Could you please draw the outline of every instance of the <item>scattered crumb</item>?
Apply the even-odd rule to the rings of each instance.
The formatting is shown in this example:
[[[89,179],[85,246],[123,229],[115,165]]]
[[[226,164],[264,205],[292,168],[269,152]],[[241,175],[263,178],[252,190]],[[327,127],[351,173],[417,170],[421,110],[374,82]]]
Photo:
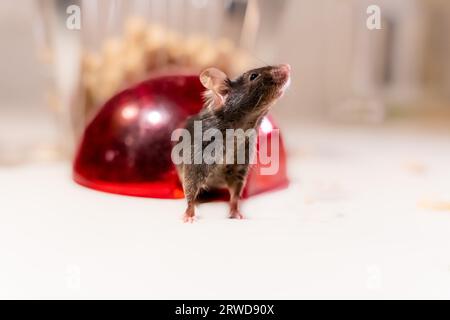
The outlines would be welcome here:
[[[440,200],[421,200],[420,202],[419,200],[418,206],[424,209],[429,209],[437,211],[450,211],[450,201]]]
[[[304,199],[304,204],[309,205],[314,203],[315,201],[312,197],[308,196],[305,196]]]
[[[427,168],[424,164],[418,161],[411,160],[409,161],[405,161],[402,165],[403,169],[404,169],[410,173],[415,174],[422,174],[426,172]]]

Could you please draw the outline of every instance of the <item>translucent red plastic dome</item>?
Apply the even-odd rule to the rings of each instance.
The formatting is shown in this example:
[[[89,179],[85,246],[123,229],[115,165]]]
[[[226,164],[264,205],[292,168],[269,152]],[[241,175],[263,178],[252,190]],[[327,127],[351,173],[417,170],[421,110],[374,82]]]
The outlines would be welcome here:
[[[118,93],[105,104],[86,128],[77,151],[73,167],[73,177],[76,182],[87,187],[107,192],[136,196],[159,198],[183,198],[183,192],[177,173],[171,158],[171,133],[177,128],[181,127],[188,116],[197,113],[202,107],[202,93],[204,89],[196,76],[167,76],[151,79]],[[284,147],[280,140],[279,171],[274,175],[260,175],[259,170],[261,164],[257,163],[251,169],[243,196],[245,197],[286,186],[288,182],[286,174],[286,157]],[[277,128],[270,117],[265,120],[266,126],[259,131],[259,135],[266,135],[270,144],[272,130]]]

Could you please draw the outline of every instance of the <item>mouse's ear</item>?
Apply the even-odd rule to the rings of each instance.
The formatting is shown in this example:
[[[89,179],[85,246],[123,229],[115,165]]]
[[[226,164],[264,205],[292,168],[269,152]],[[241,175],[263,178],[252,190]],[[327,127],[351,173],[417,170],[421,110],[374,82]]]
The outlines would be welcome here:
[[[205,94],[206,99],[210,102],[209,104],[213,103],[214,107],[220,107],[224,105],[225,99],[226,89],[225,91],[226,85],[227,75],[219,69],[215,68],[209,68],[205,70],[200,74],[200,81],[204,87],[209,90]]]
[[[205,69],[200,75],[200,80],[204,87],[208,89],[216,91],[217,89],[221,89],[219,88],[224,85],[224,81],[227,79],[227,75],[222,71],[216,68],[211,68]]]

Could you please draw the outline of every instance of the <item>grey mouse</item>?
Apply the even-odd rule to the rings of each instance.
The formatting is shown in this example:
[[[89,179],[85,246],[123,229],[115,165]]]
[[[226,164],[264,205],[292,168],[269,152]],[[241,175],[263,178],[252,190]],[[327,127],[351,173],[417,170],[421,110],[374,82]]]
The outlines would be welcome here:
[[[263,118],[268,112],[271,106],[282,96],[290,81],[290,66],[286,64],[274,66],[268,66],[247,71],[237,78],[232,80],[223,72],[215,68],[209,68],[200,73],[200,81],[206,89],[204,94],[205,102],[201,112],[187,119],[184,130],[195,136],[196,125],[198,130],[200,123],[202,135],[212,129],[225,136],[228,129],[247,131],[249,129],[258,129]],[[230,146],[225,140],[215,139],[208,141],[193,140],[189,145],[190,151],[187,160],[177,165],[177,169],[184,191],[187,202],[187,208],[183,218],[184,222],[193,222],[195,218],[195,208],[200,192],[212,189],[228,189],[230,196],[230,218],[240,219],[244,218],[239,209],[239,204],[249,170],[251,156],[256,146],[249,140],[250,136],[246,136],[241,142],[235,141],[230,145],[238,149],[243,148],[245,152],[245,158],[242,162],[236,159],[237,152],[232,155],[233,159],[222,162],[195,161],[195,156],[205,151],[212,142],[220,154],[220,159],[224,159],[227,150]]]

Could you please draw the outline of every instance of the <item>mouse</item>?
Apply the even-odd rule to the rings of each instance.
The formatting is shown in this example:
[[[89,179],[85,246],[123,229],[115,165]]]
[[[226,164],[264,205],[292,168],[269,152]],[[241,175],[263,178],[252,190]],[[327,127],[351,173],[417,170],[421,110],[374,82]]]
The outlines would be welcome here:
[[[187,146],[182,152],[183,161],[175,164],[183,189],[187,203],[187,207],[183,216],[183,222],[192,222],[196,220],[195,210],[200,193],[216,189],[227,189],[229,193],[229,217],[233,219],[244,219],[240,206],[242,193],[256,149],[257,132],[262,120],[266,116],[270,109],[284,93],[290,83],[291,68],[288,64],[265,66],[247,71],[232,80],[222,71],[213,67],[208,68],[200,73],[199,79],[205,90],[203,94],[204,104],[199,113],[188,118],[184,125],[184,130],[191,138],[200,132],[200,139],[190,139]],[[230,132],[245,133],[241,140],[238,134],[229,138]],[[205,157],[205,151],[210,151],[210,157]],[[239,151],[243,151],[244,156],[240,157]],[[230,148],[234,148],[233,152],[228,152]],[[205,139],[206,134],[210,139]]]

